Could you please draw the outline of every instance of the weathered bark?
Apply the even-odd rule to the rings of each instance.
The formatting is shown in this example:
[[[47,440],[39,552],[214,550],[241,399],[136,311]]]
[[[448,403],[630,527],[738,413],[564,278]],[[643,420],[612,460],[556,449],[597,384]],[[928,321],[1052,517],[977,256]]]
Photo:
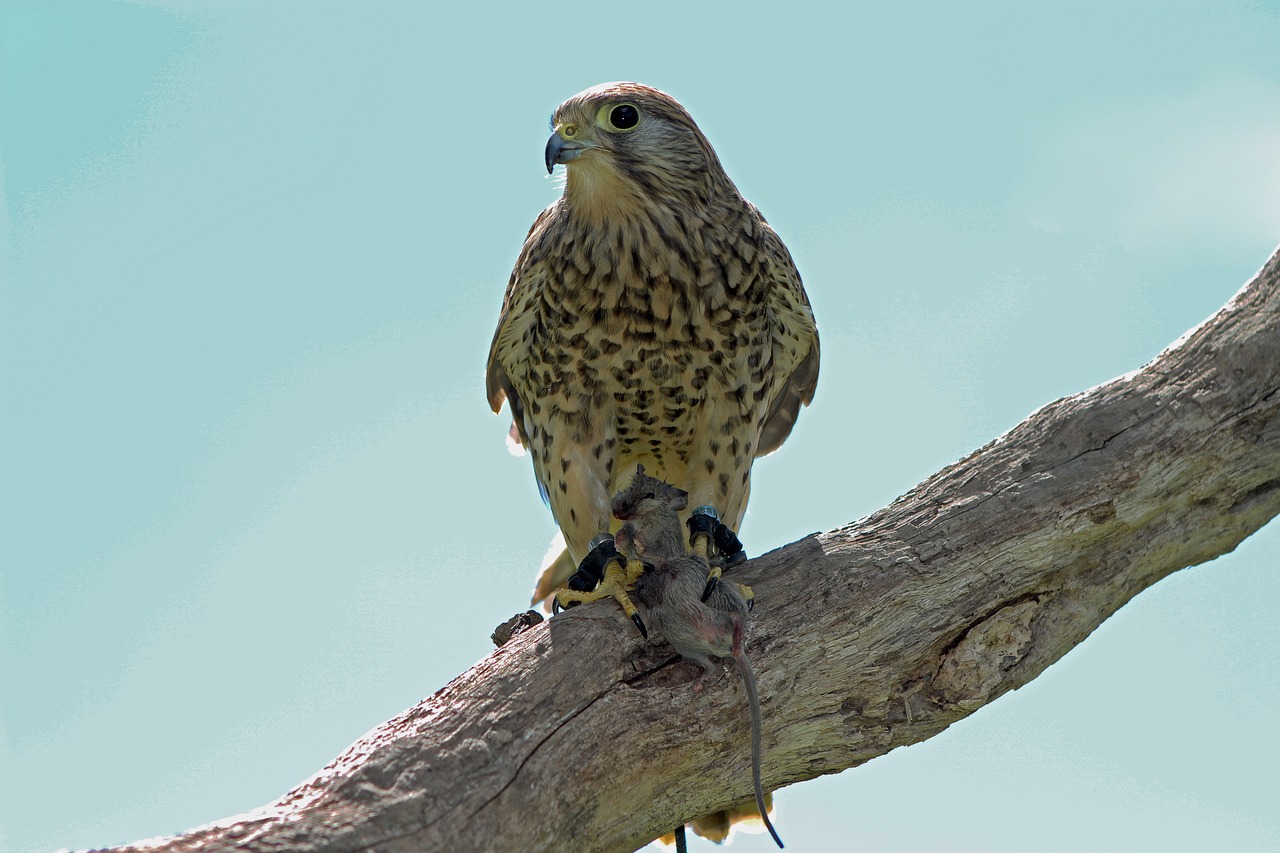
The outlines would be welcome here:
[[[758,592],[750,641],[764,705],[765,785],[774,788],[855,766],[895,747],[921,741],[1046,669],[1137,593],[1176,570],[1225,554],[1280,511],[1280,258],[1280,252],[1228,305],[1141,370],[1040,409],[1012,431],[930,478],[883,510],[838,530],[811,536],[753,561],[737,572]],[[749,738],[742,689],[731,666],[697,693],[688,687],[696,671],[662,647],[646,646],[614,604],[603,602],[577,609],[526,631],[423,702],[369,733],[326,768],[270,807],[174,838],[147,849],[350,850],[631,850],[682,821],[749,797]]]

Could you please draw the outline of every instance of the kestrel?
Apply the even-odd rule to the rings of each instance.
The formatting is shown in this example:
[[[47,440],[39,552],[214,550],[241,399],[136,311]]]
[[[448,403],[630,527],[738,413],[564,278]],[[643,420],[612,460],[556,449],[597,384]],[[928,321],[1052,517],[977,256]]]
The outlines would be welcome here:
[[[487,364],[487,397],[495,413],[506,399],[513,418],[512,434],[531,455],[537,481],[563,534],[568,553],[551,562],[538,580],[533,601],[575,594],[562,588],[591,548],[593,537],[616,528],[610,498],[631,482],[638,466],[690,493],[688,506],[713,505],[728,528],[738,529],[747,505],[753,459],[776,450],[790,434],[801,406],[811,402],[819,370],[819,342],[812,311],[793,260],[782,241],[726,174],[714,150],[683,106],[662,91],[634,83],[609,83],[578,93],[556,108],[544,158],[549,172],[562,163],[567,172],[563,195],[534,221],[509,281]],[[726,836],[731,816],[723,813],[695,822],[695,830],[714,839]]]
[[[580,92],[556,108],[544,157],[548,171],[563,163],[567,171],[563,195],[534,221],[509,281],[487,365],[487,397],[495,413],[506,399],[513,418],[512,433],[532,456],[535,476],[567,543],[568,556],[551,563],[536,583],[535,603],[558,590],[588,552],[594,536],[611,529],[610,497],[628,483],[640,463],[653,475],[690,492],[690,507],[713,505],[729,528],[738,529],[748,501],[752,460],[778,448],[791,432],[801,405],[811,402],[819,370],[819,342],[812,311],[793,260],[780,238],[730,180],[711,145],[684,107],[663,91],[635,83],[608,83]]]

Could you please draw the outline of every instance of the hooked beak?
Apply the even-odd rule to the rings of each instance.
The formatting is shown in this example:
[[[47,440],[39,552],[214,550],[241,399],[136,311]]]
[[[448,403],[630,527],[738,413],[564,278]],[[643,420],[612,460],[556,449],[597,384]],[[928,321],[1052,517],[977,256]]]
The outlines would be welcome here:
[[[549,174],[553,171],[555,164],[565,164],[577,158],[585,150],[595,146],[575,140],[566,140],[561,137],[560,133],[557,131],[552,134],[547,143],[545,151],[545,164]]]

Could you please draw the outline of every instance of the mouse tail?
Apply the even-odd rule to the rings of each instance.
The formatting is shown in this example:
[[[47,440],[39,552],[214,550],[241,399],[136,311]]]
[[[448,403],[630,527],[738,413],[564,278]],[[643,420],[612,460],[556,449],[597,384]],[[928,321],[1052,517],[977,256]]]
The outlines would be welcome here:
[[[751,711],[752,755],[752,765],[753,787],[757,805],[763,823],[780,850],[784,845],[769,818],[764,798],[760,767],[762,750],[761,741],[761,711],[754,673],[745,654],[737,654],[736,661],[743,671],[749,707]]]

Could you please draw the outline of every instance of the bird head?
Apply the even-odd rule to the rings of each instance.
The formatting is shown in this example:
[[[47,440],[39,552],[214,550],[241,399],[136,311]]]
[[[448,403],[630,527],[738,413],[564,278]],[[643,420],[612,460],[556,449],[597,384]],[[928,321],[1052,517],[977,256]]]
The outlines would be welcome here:
[[[592,87],[566,100],[552,115],[553,132],[545,148],[545,163],[550,173],[558,163],[567,168],[566,199],[590,207],[623,207],[646,200],[661,201],[665,195],[684,203],[708,198],[719,182],[732,187],[711,146],[683,106],[664,92],[636,83],[608,83]]]

